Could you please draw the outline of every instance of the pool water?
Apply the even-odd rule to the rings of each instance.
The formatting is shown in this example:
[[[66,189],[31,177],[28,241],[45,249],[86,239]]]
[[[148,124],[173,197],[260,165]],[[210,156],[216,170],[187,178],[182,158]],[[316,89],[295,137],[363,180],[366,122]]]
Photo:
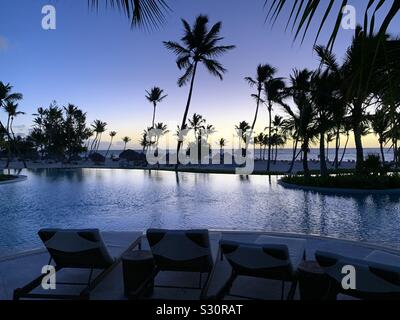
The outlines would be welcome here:
[[[0,185],[0,256],[12,254],[38,247],[40,243],[36,232],[43,227],[80,228],[97,228],[107,231],[145,230],[149,228],[167,228],[178,229],[197,228],[286,232],[312,234],[364,241],[387,246],[400,247],[400,196],[394,195],[347,196],[331,195],[285,189],[277,184],[278,177],[200,174],[127,170],[86,169],[76,170],[25,170],[20,173],[29,177],[26,181],[7,185]]]

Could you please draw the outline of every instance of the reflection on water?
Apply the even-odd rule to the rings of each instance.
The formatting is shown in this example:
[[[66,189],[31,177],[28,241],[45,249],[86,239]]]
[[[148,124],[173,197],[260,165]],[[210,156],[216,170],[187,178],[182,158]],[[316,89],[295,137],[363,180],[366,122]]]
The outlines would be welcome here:
[[[20,173],[28,176],[28,180],[17,184],[4,185],[0,187],[0,255],[7,254],[38,246],[37,231],[44,227],[89,228],[99,228],[103,230],[144,230],[148,228],[172,228],[176,229],[197,228],[250,230],[305,233],[366,241],[385,245],[400,246],[400,197],[395,195],[374,195],[366,196],[334,195],[285,189],[277,184],[277,177],[257,176],[216,175],[147,171],[91,169],[77,170],[64,170],[43,169],[31,171],[24,170]]]

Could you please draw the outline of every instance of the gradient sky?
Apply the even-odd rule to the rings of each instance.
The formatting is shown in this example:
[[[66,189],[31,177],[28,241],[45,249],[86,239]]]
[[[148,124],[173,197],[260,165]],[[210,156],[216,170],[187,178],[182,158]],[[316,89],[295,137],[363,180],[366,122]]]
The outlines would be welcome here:
[[[238,48],[219,59],[229,71],[222,82],[208,74],[206,70],[201,69],[197,80],[190,115],[197,111],[218,128],[214,140],[225,137],[228,141],[232,139],[233,126],[243,120],[251,122],[254,116],[255,105],[250,95],[252,91],[243,79],[246,76],[253,76],[259,63],[268,63],[278,68],[280,77],[288,77],[293,68],[316,68],[318,64],[312,48],[315,33],[311,33],[303,44],[293,43],[293,34],[284,32],[284,19],[273,28],[264,22],[266,13],[263,9],[263,0],[171,0],[172,11],[167,17],[167,23],[158,31],[131,30],[129,21],[119,13],[111,10],[101,10],[97,13],[88,9],[87,0],[0,0],[0,81],[13,84],[14,90],[24,94],[24,99],[20,104],[20,109],[28,114],[15,120],[16,131],[27,133],[31,125],[32,115],[38,107],[47,107],[54,99],[62,106],[72,102],[88,113],[88,121],[99,119],[108,122],[108,129],[118,131],[118,142],[125,134],[134,139],[131,147],[137,147],[140,134],[146,126],[151,124],[152,108],[145,98],[145,90],[157,85],[165,89],[169,96],[159,107],[156,121],[168,123],[172,131],[181,120],[187,96],[188,87],[180,88],[175,84],[181,73],[176,66],[174,56],[163,47],[162,40],[179,40],[182,34],[181,17],[191,22],[199,14],[208,14],[212,23],[223,21],[222,33],[225,44],[235,44]],[[41,8],[47,4],[53,4],[57,10],[57,30],[47,32],[41,28]],[[353,31],[341,30],[335,49],[337,55],[342,56],[352,37]],[[264,107],[260,113],[258,129],[265,128],[267,121],[267,113]],[[397,35],[400,29],[400,17],[391,24],[390,32]],[[365,138],[365,146],[377,146],[375,137]],[[325,44],[331,30],[328,26],[319,41]],[[352,1],[361,4],[361,8],[366,5],[366,0]],[[359,10],[358,19],[362,21],[364,10]],[[282,113],[278,106],[275,113]],[[1,120],[5,118],[5,114],[0,114]]]

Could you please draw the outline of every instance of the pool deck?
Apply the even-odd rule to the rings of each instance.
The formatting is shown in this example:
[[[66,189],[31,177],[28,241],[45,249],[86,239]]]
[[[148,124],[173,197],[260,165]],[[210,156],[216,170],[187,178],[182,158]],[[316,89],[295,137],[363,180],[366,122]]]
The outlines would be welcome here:
[[[400,261],[400,252],[393,249],[380,247],[369,244],[312,236],[287,234],[223,231],[211,231],[210,236],[213,257],[216,262],[213,279],[210,284],[207,295],[212,297],[225,282],[230,273],[230,268],[227,262],[217,258],[220,238],[243,242],[255,242],[259,236],[267,236],[293,238],[301,238],[306,240],[306,260],[315,260],[315,251],[319,249],[326,250],[360,259],[364,258],[374,251],[378,250],[398,256]],[[48,264],[49,256],[45,250],[41,248],[32,251],[0,259],[0,300],[10,300],[13,296],[13,290],[27,284],[41,274],[42,267]],[[238,279],[233,287],[232,294],[250,296],[256,299],[279,300],[281,283],[277,281],[265,280],[244,277]],[[91,300],[124,300],[123,287],[122,267],[120,263],[97,287],[91,294]],[[117,253],[128,239],[135,239],[142,238],[142,245],[144,250],[148,249],[147,241],[141,232],[103,232],[103,237],[111,253]],[[197,300],[199,296],[199,290],[156,288],[151,299],[186,300]],[[198,275],[177,273],[161,273],[156,279],[157,284],[168,285],[178,284],[190,287],[198,285]],[[83,281],[87,278],[87,272],[76,270],[57,275],[57,281],[63,281],[59,277],[67,276],[69,280],[73,279]],[[299,298],[300,293],[296,292],[295,299]],[[290,289],[288,284],[286,291]]]

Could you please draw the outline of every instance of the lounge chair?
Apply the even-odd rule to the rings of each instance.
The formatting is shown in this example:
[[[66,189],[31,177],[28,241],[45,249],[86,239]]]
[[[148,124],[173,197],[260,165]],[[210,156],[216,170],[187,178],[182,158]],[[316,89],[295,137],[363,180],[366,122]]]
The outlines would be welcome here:
[[[55,292],[37,293],[33,293],[34,290],[39,288],[45,275],[40,276],[22,288],[14,290],[14,300],[18,300],[22,298],[37,299],[89,299],[91,291],[116,267],[121,260],[123,254],[134,249],[136,246],[140,246],[140,237],[129,237],[123,241],[124,246],[116,257],[112,256],[104,242],[100,231],[96,229],[74,230],[50,229],[43,229],[37,233],[44,244],[50,256],[49,266],[53,261],[57,276],[62,269],[81,269],[89,271],[87,282],[56,282],[56,292],[59,286],[80,286],[84,288],[77,294],[59,294]],[[99,273],[93,278],[94,272]]]
[[[147,239],[150,245],[153,254],[156,267],[154,272],[139,290],[134,294],[137,298],[141,297],[143,291],[148,283],[152,282],[159,273],[167,271],[180,272],[199,273],[199,287],[194,287],[170,286],[156,285],[154,287],[168,288],[180,288],[198,290],[202,291],[200,297],[203,298],[204,292],[208,282],[214,264],[210,246],[209,234],[207,230],[193,230],[183,231],[161,230],[151,229],[147,231]],[[203,286],[203,274],[207,275]]]
[[[228,295],[244,298],[250,298],[231,294],[231,288],[238,276],[243,276],[282,281],[281,299],[284,300],[285,282],[291,282],[291,287],[287,297],[288,300],[293,299],[297,285],[297,266],[305,257],[305,247],[303,241],[297,242],[302,249],[296,253],[298,258],[293,257],[294,253],[290,254],[289,246],[285,243],[285,239],[270,237],[271,242],[281,241],[281,244],[275,243],[268,243],[268,237],[264,237],[259,241],[265,241],[265,244],[255,243],[242,243],[234,241],[224,240],[220,241],[220,248],[221,252],[226,258],[232,268],[232,272],[229,279],[216,296],[217,299],[221,299]],[[288,239],[290,242],[295,243],[296,239]]]
[[[315,255],[318,262],[325,272],[331,281],[331,290],[334,295],[340,294],[366,300],[400,299],[400,266],[392,264],[385,264],[390,256],[399,260],[399,257],[380,252],[374,252],[363,259],[355,259],[329,252],[317,251]],[[355,279],[356,289],[344,289],[342,283],[345,276],[342,272],[344,266],[351,266],[355,268]],[[381,257],[381,262],[375,262],[374,259]],[[393,261],[393,258],[388,260]]]

